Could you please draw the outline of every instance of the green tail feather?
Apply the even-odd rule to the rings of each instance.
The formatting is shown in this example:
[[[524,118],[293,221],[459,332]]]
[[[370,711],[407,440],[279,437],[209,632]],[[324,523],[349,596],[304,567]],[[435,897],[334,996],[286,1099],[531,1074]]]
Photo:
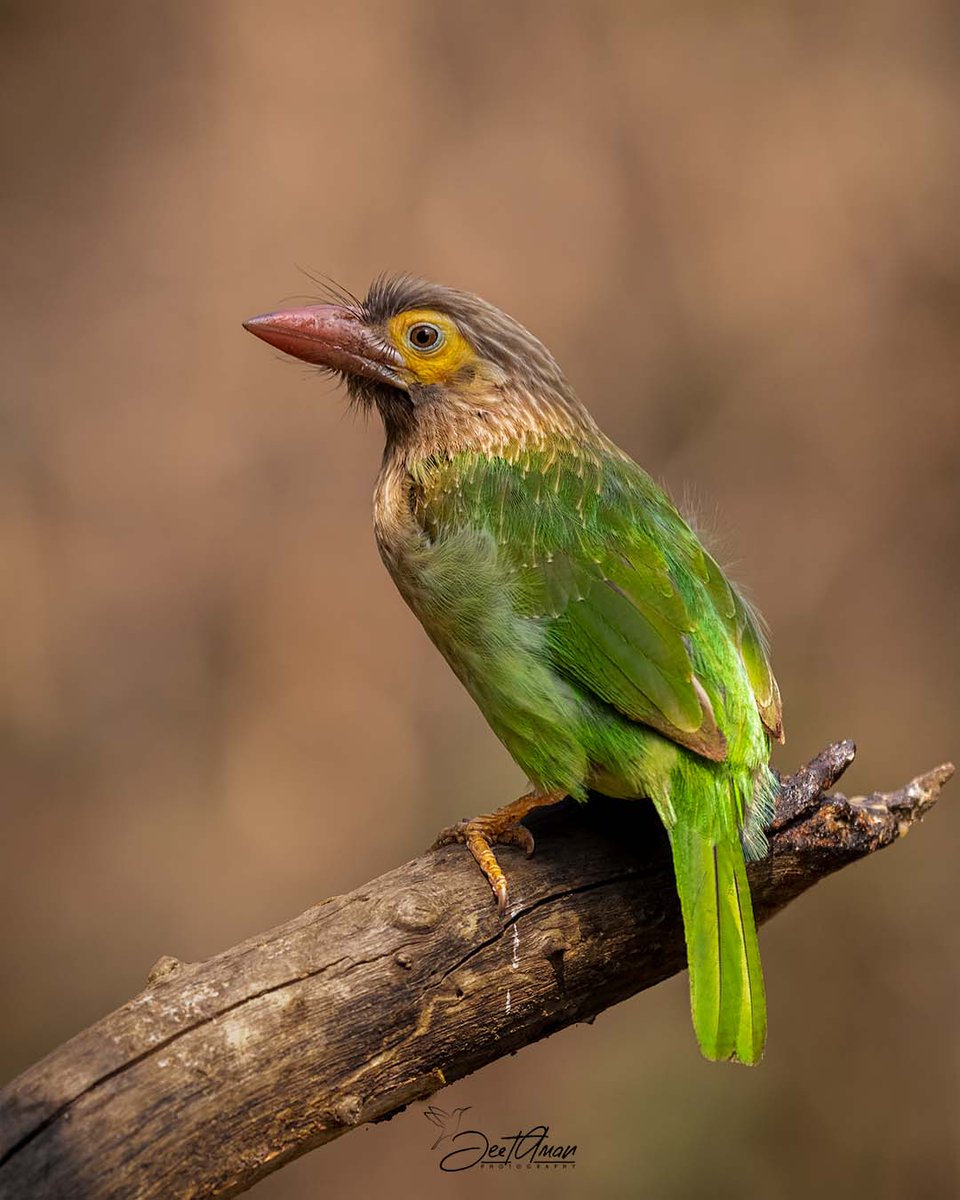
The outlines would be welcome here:
[[[766,1033],[766,1009],[761,964],[743,852],[738,840],[713,841],[694,830],[674,827],[671,834],[675,870],[686,935],[693,1021],[702,1052],[710,1060],[733,1060],[753,1066],[762,1056]]]

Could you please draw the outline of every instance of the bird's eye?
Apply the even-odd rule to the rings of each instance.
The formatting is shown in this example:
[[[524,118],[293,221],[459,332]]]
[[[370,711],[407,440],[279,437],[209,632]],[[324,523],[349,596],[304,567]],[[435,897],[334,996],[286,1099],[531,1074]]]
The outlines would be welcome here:
[[[427,322],[420,322],[411,326],[406,334],[407,341],[412,348],[422,353],[435,351],[441,346],[444,340],[444,335],[441,329],[435,325]]]

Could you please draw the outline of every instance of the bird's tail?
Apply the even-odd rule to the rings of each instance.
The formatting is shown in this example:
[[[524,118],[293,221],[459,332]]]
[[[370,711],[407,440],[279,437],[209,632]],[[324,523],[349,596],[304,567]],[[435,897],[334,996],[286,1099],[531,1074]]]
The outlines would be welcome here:
[[[710,837],[679,824],[670,831],[676,880],[681,903],[687,947],[693,1022],[702,1053],[709,1059],[755,1064],[762,1056],[766,1033],[766,1008],[760,956],[743,853],[739,838]]]

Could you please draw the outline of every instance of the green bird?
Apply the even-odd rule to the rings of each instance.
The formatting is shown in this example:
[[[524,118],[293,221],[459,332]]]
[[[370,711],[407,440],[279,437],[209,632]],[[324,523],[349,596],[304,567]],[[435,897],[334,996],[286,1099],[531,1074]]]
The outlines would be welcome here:
[[[332,303],[276,312],[245,321],[245,328],[284,352],[343,376],[352,400],[381,414],[387,440],[374,498],[376,537],[381,555],[401,594],[530,782],[530,792],[497,812],[462,822],[441,834],[436,845],[462,841],[473,853],[504,911],[509,891],[492,846],[510,842],[532,853],[533,839],[520,820],[534,808],[570,796],[585,802],[591,789],[615,798],[650,798],[669,835],[686,937],[693,1023],[705,1057],[754,1064],[762,1055],[766,1030],[765,995],[745,859],[762,857],[779,782],[768,766],[771,736],[782,740],[781,706],[761,622],[651,476],[602,433],[545,347],[515,320],[473,295],[408,277],[382,277],[362,301],[337,290]]]

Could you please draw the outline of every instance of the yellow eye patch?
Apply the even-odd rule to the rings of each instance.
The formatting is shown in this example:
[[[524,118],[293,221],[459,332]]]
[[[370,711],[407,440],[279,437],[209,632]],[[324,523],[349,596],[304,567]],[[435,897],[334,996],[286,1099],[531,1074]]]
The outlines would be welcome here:
[[[476,358],[476,353],[450,317],[436,310],[416,309],[403,312],[391,318],[387,327],[391,339],[403,357],[406,365],[418,382],[425,385],[442,383],[448,380]]]

